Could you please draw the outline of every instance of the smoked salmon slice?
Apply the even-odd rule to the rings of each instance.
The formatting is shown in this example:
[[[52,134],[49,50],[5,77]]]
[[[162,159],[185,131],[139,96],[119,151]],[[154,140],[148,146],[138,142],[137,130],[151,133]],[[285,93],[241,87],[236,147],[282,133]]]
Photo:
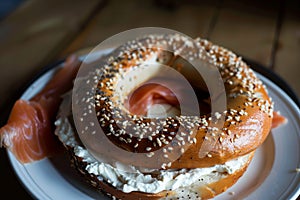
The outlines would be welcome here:
[[[18,100],[15,104],[13,108],[7,124],[1,130],[1,143],[12,152],[19,161],[23,163],[26,163],[41,159],[48,155],[52,155],[59,150],[57,142],[53,136],[51,132],[51,126],[49,118],[45,109],[37,102],[32,101]]]
[[[146,84],[142,86],[137,89],[129,96],[128,101],[126,104],[126,106],[131,113],[138,115],[146,115],[147,112],[152,105],[157,104],[161,104],[166,103],[175,106],[179,105],[179,103],[174,93],[172,92],[167,88],[161,85],[150,83],[152,84]]]
[[[73,55],[68,57],[62,68],[58,70],[52,78],[40,92],[31,99],[29,101],[20,99],[16,101],[12,109],[7,124],[0,129],[0,145],[8,149],[15,155],[16,159],[22,163],[28,163],[40,160],[47,157],[55,155],[63,150],[63,147],[54,134],[54,122],[61,100],[62,95],[72,88],[74,78],[75,78],[79,68],[80,62],[76,56]]]
[[[287,118],[286,118],[279,113],[278,111],[274,111],[273,114],[272,125],[272,129],[280,126],[286,123],[287,123]]]

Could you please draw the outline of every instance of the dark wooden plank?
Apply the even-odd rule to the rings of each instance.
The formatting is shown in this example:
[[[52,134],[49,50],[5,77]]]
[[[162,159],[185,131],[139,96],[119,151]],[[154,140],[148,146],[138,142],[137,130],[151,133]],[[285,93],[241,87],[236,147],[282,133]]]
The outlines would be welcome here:
[[[202,36],[200,37],[207,37],[210,24],[216,10],[215,4],[207,3],[199,4],[192,2],[180,3],[171,9],[165,8],[167,7],[157,5],[157,1],[146,1],[132,0],[124,2],[115,0],[111,0],[103,10],[93,19],[85,30],[73,42],[61,55],[64,56],[81,48],[83,48],[96,45],[107,38],[120,32],[130,29],[140,27],[161,27],[176,30],[192,37]]]
[[[78,0],[74,1],[70,0],[63,1],[55,0],[48,0],[44,1],[34,0],[28,0],[0,23],[0,39],[1,43],[0,48],[0,64],[1,68],[0,79],[0,108],[7,107],[6,105],[11,99],[14,94],[38,71],[46,64],[50,61],[54,59],[58,52],[65,47],[81,28],[85,22],[103,0],[90,0],[89,2]]]
[[[299,77],[300,73],[300,31],[300,2],[292,1],[288,1],[286,7],[282,26],[279,39],[279,45],[275,61],[275,71],[287,81],[295,91],[300,98],[300,81]]]
[[[252,1],[245,0],[243,1],[225,1],[220,11],[219,16],[214,29],[210,37],[212,41],[228,48],[239,54],[255,61],[266,66],[269,66],[271,62],[271,55],[274,42],[279,5],[276,0],[272,3],[270,2]]]

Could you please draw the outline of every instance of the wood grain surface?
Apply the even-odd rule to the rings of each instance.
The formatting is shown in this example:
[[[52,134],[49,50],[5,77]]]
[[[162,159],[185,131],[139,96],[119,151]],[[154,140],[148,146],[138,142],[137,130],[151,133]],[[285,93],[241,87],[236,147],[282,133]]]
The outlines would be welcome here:
[[[141,27],[162,27],[176,30],[192,37],[199,37],[206,38],[233,51],[242,56],[273,70],[287,82],[294,90],[296,94],[300,97],[300,1],[284,0],[267,1],[251,0],[243,0],[239,1],[231,0],[200,0],[188,0],[184,1],[176,0],[128,0],[124,1],[114,0],[26,0],[0,22],[0,107],[1,115],[0,122],[2,126],[7,121],[11,107],[30,81],[47,65],[64,58],[72,53],[88,48],[93,48],[107,38],[118,33],[129,29]],[[33,199],[17,179],[7,159],[6,150],[2,148],[0,152],[0,179],[5,181],[5,185],[0,191],[3,196],[9,195],[10,199]]]

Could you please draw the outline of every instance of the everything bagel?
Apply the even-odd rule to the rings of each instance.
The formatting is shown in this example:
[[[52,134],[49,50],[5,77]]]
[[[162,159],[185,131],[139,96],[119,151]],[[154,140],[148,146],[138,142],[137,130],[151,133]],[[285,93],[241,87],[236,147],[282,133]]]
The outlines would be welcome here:
[[[248,66],[241,59],[229,51],[203,40],[199,40],[194,44],[186,44],[186,38],[176,35],[169,36],[151,36],[140,41],[134,41],[118,50],[118,63],[114,60],[106,66],[108,70],[100,76],[96,98],[96,106],[97,116],[104,131],[113,142],[120,147],[133,152],[152,152],[167,145],[172,141],[180,145],[183,141],[190,144],[187,150],[182,149],[183,155],[169,166],[163,168],[188,168],[209,167],[246,154],[256,149],[265,139],[271,128],[273,106],[262,83]],[[169,54],[167,59],[159,48],[162,43],[172,44],[173,51],[179,54],[183,52],[195,52],[189,59],[205,59],[218,68],[225,84],[227,100],[227,109],[219,113],[214,113],[201,116],[196,116],[189,120],[195,124],[189,124],[191,128],[186,128],[175,137],[174,133],[178,132],[178,127],[183,126],[189,116],[182,115],[168,118],[149,121],[149,117],[131,114],[123,105],[129,92],[159,73],[160,67],[155,62],[169,66],[186,75],[192,67],[177,60],[182,58]],[[221,130],[209,125],[213,118],[220,118],[224,116],[225,123]],[[199,157],[199,152],[204,140],[210,144],[210,151],[206,152],[206,156]],[[133,75],[142,73],[137,68],[144,62],[149,64],[141,71],[148,75],[139,76]],[[132,131],[126,131],[127,126],[117,125],[126,121],[134,121],[138,123],[128,123]],[[152,134],[147,137],[140,137],[144,131]],[[145,48],[145,41],[151,48]],[[169,152],[166,148],[165,158]],[[117,88],[123,87],[123,91]],[[193,127],[194,132],[190,133]],[[116,121],[111,124],[111,120]]]
[[[87,150],[80,140],[80,134],[76,133],[72,116],[70,95],[66,95],[59,112],[56,123],[56,134],[70,153],[73,164],[84,176],[89,183],[113,198],[124,199],[205,199],[213,197],[233,185],[246,170],[257,148],[263,143],[271,129],[273,114],[273,104],[267,93],[266,88],[244,61],[232,52],[200,38],[192,41],[185,36],[172,34],[168,35],[150,35],[129,42],[113,51],[93,75],[96,82],[93,105],[95,109],[96,116],[105,138],[121,151],[114,152],[106,146],[99,147],[101,151],[110,152],[108,157],[112,157],[113,163],[101,162],[95,154]],[[217,93],[210,95],[210,88],[206,83],[207,77],[199,72],[193,65],[196,61],[200,61],[209,75],[214,68],[220,76],[225,93]],[[222,98],[225,94],[225,109],[216,111],[207,108]],[[80,116],[84,125],[82,134],[97,135],[89,130],[95,124],[87,122]],[[143,92],[145,88],[152,91],[150,96],[143,98]],[[119,152],[135,155],[141,157],[124,157]],[[157,110],[165,109],[162,115],[153,115]],[[187,94],[191,95],[197,99],[187,98]],[[141,104],[141,110],[133,107]],[[145,103],[150,99],[152,103]],[[188,87],[179,87],[183,84]]]

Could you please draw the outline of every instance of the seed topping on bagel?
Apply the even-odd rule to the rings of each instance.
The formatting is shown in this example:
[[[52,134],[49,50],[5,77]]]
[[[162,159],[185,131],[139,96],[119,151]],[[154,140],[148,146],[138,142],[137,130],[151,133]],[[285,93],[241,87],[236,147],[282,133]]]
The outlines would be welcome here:
[[[153,157],[157,149],[163,149],[163,157],[168,161],[163,164],[162,168],[192,168],[210,166],[249,153],[262,143],[270,130],[273,111],[273,104],[267,93],[263,84],[243,60],[232,52],[224,48],[214,45],[206,40],[198,39],[192,42],[182,35],[152,35],[132,41],[114,51],[105,64],[97,69],[95,79],[98,83],[94,97],[97,117],[100,125],[109,139],[117,146],[128,151],[138,153],[147,153],[147,157]],[[130,91],[123,92],[127,85],[134,85],[141,75],[139,71],[141,67],[146,71],[151,69],[153,63],[167,65],[184,74],[186,61],[191,62],[198,59],[210,63],[218,69],[225,86],[227,97],[227,109],[219,112],[205,114],[200,116],[194,115],[180,115],[151,118],[130,113],[124,105]],[[205,152],[206,157],[202,157],[197,153],[205,142],[212,144],[212,148]],[[181,152],[182,156],[173,163],[172,151]],[[225,124],[221,127],[215,126],[223,118]],[[209,99],[220,98],[217,93]],[[124,85],[118,86],[119,82],[126,80]],[[180,55],[184,55],[184,61],[180,61]],[[127,77],[131,72],[136,75]],[[138,85],[130,89],[135,90]]]

